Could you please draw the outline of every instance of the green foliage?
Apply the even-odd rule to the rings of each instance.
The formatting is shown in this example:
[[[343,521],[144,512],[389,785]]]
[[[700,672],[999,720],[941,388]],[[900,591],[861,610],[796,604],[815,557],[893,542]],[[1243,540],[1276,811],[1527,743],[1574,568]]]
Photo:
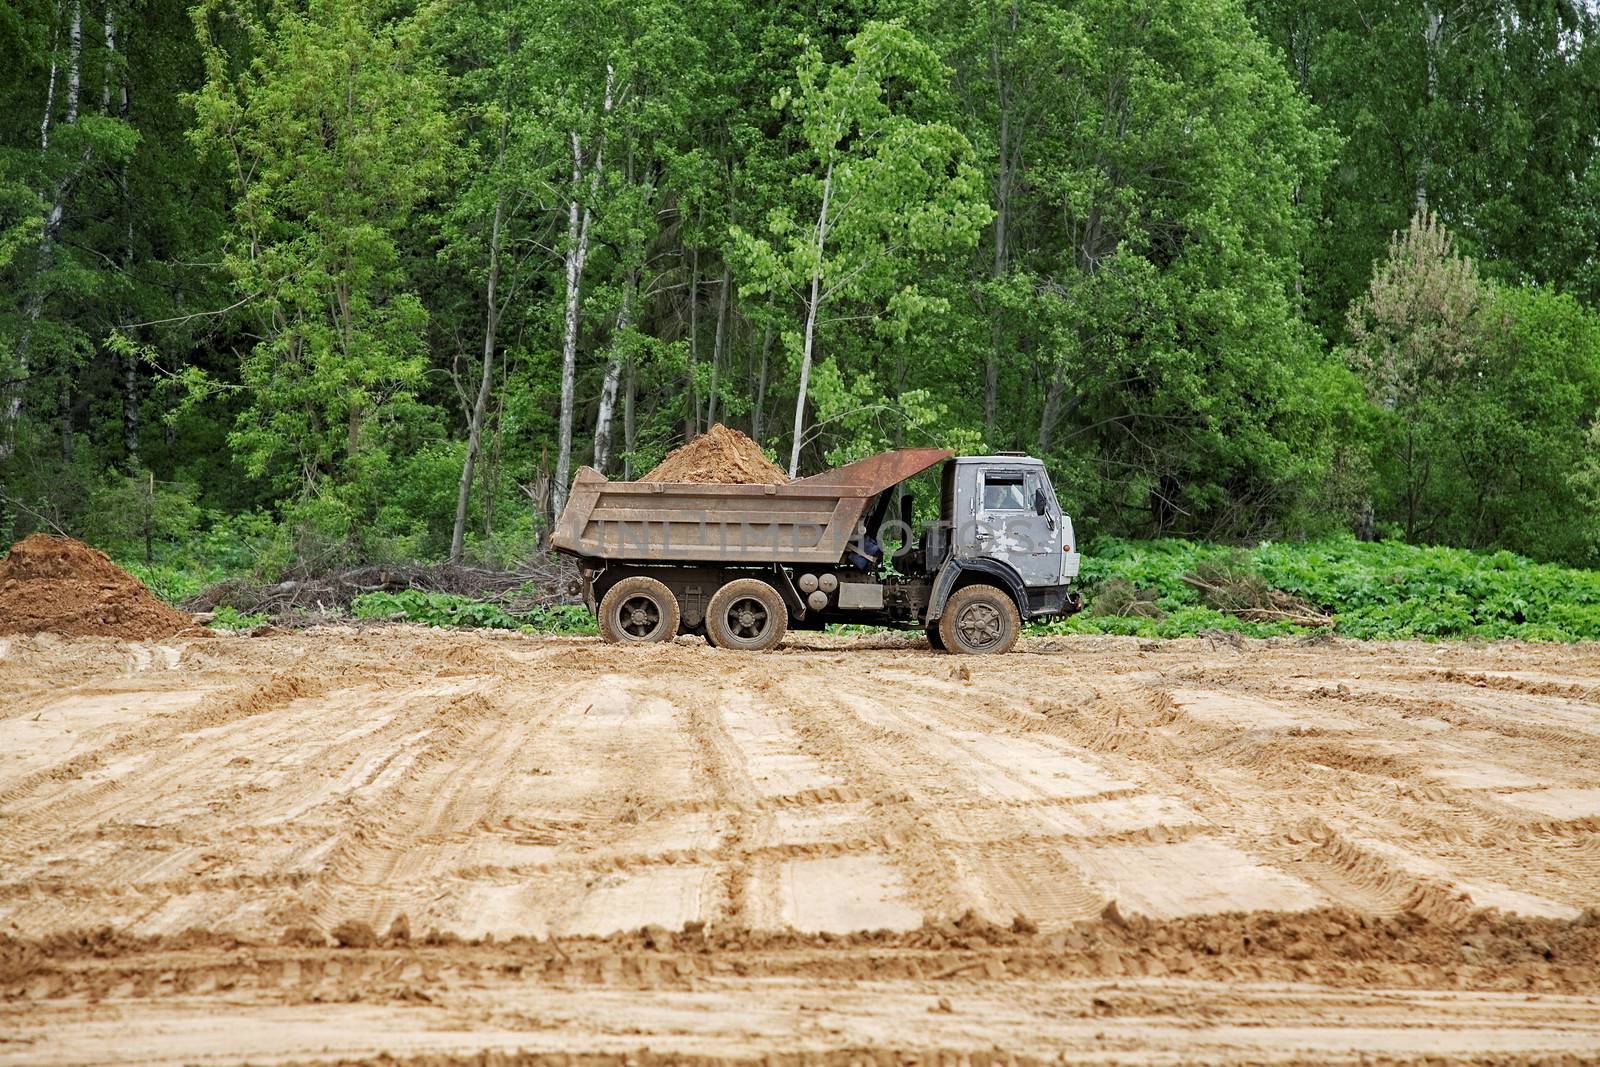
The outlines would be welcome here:
[[[220,569],[181,563],[157,563],[148,565],[135,560],[121,559],[117,563],[147,586],[154,595],[170,604],[177,605],[197,595],[211,585],[230,576]]]
[[[201,513],[196,503],[197,487],[183,482],[157,482],[149,471],[127,476],[108,470],[89,493],[89,504],[82,529],[89,540],[113,556],[131,556],[137,554],[147,565],[154,562],[157,542],[164,546],[187,541],[201,520]]]
[[[875,384],[864,375],[848,388],[835,360],[828,375],[818,374],[818,391],[808,395],[821,314],[838,304],[857,306],[885,340],[903,342],[914,320],[949,309],[947,301],[920,289],[912,273],[938,256],[970,248],[994,213],[984,203],[982,178],[969,142],[953,125],[920,116],[936,107],[947,76],[934,50],[899,23],[870,22],[846,44],[849,62],[828,66],[817,48],[807,46],[796,69],[797,92],[783,86],[772,101],[796,123],[810,158],[795,182],[805,194],[800,218],[785,204],[769,212],[765,235],[753,234],[736,225],[730,231],[749,281],[742,291],[802,302],[804,328],[783,331],[783,343],[798,367],[800,383],[788,471],[794,476],[804,443],[804,405],[814,396],[819,422],[839,421],[877,399]]]
[[[352,601],[352,614],[358,618],[399,619],[431,626],[460,626],[502,629],[517,629],[522,623],[498,605],[455,594],[409,589],[394,593],[381,591],[361,594]]]
[[[1600,572],[1536,563],[1508,552],[1479,553],[1458,549],[1337,539],[1303,544],[1264,543],[1242,554],[1229,547],[1177,540],[1135,542],[1100,537],[1088,548],[1082,578],[1088,591],[1089,611],[1043,628],[1044,632],[1134,634],[1153,637],[1185,636],[1206,629],[1235,630],[1255,637],[1314,632],[1288,624],[1246,622],[1206,607],[1183,576],[1212,567],[1242,569],[1270,587],[1292,594],[1337,616],[1332,632],[1361,639],[1512,638],[1565,641],[1600,639]],[[1130,589],[1150,590],[1138,599],[1141,611],[1125,611]]]
[[[1350,309],[1351,360],[1381,411],[1377,449],[1377,520],[1397,522],[1406,540],[1435,539],[1476,547],[1504,546],[1548,558],[1582,563],[1593,559],[1594,519],[1572,477],[1589,451],[1590,420],[1600,400],[1600,317],[1569,297],[1538,288],[1503,288],[1481,281],[1473,264],[1454,253],[1450,235],[1432,216],[1417,215],[1406,235],[1396,235],[1364,298]]]
[[[1371,265],[1422,200],[1453,227],[1486,274],[1507,281],[1532,280],[1570,292],[1592,305],[1600,298],[1600,274],[1592,250],[1600,241],[1600,169],[1595,168],[1594,117],[1600,107],[1600,50],[1594,46],[1599,13],[1592,4],[1503,0],[1457,5],[1356,0],[1249,0],[1255,23],[1280,51],[1299,89],[1342,136],[1338,163],[1324,184],[1308,197],[1318,218],[1316,237],[1305,244],[1307,315],[1327,336],[1337,336],[1347,307],[1366,289]],[[1440,20],[1430,35],[1430,15]]]
[[[240,362],[240,380],[251,399],[229,439],[251,477],[265,477],[303,502],[316,497],[318,522],[337,520],[349,531],[367,512],[343,488],[362,479],[365,451],[385,448],[407,421],[409,402],[426,366],[423,335],[428,316],[420,297],[407,287],[398,238],[411,213],[442,185],[451,147],[440,73],[423,47],[434,21],[430,7],[410,17],[388,17],[356,0],[315,0],[305,8],[274,3],[260,19],[221,0],[195,13],[206,62],[206,86],[192,97],[198,120],[192,135],[198,147],[230,163],[236,198],[226,260],[242,302],[257,319],[262,338]],[[224,18],[242,20],[250,47],[242,57],[220,37],[214,23]]]
[[[1354,529],[1588,566],[1600,564],[1600,142],[1600,15],[1592,5],[1495,0],[1466,5],[1238,0],[1029,0],[759,5],[736,0],[200,0],[197,6],[14,0],[0,19],[0,541],[56,527],[152,565],[267,577],[347,564],[438,559],[453,554],[456,498],[464,498],[462,556],[507,565],[537,553],[552,524],[557,472],[592,461],[611,477],[634,476],[714,420],[735,424],[805,474],[886,448],[1020,449],[1045,458],[1083,536],[1318,540]],[[1385,257],[1390,237],[1424,204],[1462,256]],[[1164,606],[1160,626],[1201,625],[1190,604]],[[582,232],[586,265],[567,277]],[[482,431],[468,472],[468,424]]]
[[[536,608],[516,615],[499,605],[460,595],[409,589],[397,593],[375,592],[359,595],[352,603],[352,613],[358,618],[402,620],[429,626],[451,626],[519,630],[528,632],[595,633],[593,619],[581,605],[560,605]]]
[[[245,614],[227,605],[219,605],[214,611],[214,619],[210,624],[212,628],[226,631],[245,630],[262,625],[268,621],[268,615],[264,613]]]

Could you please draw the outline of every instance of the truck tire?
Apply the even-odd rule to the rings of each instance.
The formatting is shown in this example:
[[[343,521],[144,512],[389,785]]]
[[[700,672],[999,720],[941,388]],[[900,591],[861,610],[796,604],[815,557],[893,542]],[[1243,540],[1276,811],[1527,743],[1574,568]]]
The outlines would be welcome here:
[[[939,630],[939,625],[936,621],[926,625],[925,630],[926,635],[930,648],[933,650],[942,652],[947,650]]]
[[[599,605],[598,627],[602,637],[606,642],[624,644],[645,644],[672,640],[677,634],[681,611],[675,596],[665,584],[651,577],[636,575],[621,579],[606,592]]]
[[[747,651],[764,651],[777,645],[786,633],[788,622],[787,608],[777,590],[760,579],[744,578],[727,583],[712,596],[707,608],[705,624],[708,638],[712,644],[720,648]]]
[[[999,588],[985,584],[974,584],[959,589],[948,598],[938,623],[939,633],[945,648],[951,652],[969,654],[998,654],[1009,652],[1014,646],[1020,633],[1020,616],[1010,596]]]

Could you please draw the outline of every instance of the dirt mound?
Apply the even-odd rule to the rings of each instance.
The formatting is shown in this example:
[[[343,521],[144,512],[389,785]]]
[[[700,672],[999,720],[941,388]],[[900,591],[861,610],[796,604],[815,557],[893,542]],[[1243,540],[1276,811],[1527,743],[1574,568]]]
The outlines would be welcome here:
[[[742,484],[780,484],[789,481],[787,475],[767,458],[757,443],[743,433],[719,423],[712,426],[708,431],[668,454],[662,462],[638,480],[648,482],[676,482]]]
[[[113,563],[105,554],[75,540],[35,534],[14,545],[0,565],[0,634],[56,633],[70,636],[99,635],[135,640],[167,639],[194,625],[192,617],[160,601],[139,580]]]

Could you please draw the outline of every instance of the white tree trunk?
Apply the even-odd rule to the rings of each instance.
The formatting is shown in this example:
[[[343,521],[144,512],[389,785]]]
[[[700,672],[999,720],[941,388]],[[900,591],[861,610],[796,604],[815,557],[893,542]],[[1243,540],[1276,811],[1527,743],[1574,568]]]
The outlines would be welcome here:
[[[558,453],[552,493],[552,514],[558,519],[565,506],[570,475],[580,296],[580,286],[587,255],[591,212],[587,206],[580,209],[577,199],[569,201],[568,222],[568,245],[565,255],[565,281],[566,291],[563,334],[561,392],[559,418]],[[573,175],[575,184],[581,173],[580,139],[573,133],[572,140],[574,159]]]
[[[64,219],[66,200],[73,180],[69,177],[56,187],[53,203],[43,225],[33,284],[24,305],[24,325],[14,347],[9,379],[0,379],[0,463],[9,460],[14,453],[25,385],[31,375],[29,353],[32,335],[42,314],[44,302],[44,279],[52,265],[55,243]],[[74,0],[69,28],[69,49],[65,125],[76,124],[79,108],[82,25],[81,0]],[[41,126],[41,150],[47,150],[54,93],[55,67],[52,63],[45,116]]]
[[[804,414],[814,347],[815,327],[821,296],[821,279],[828,227],[828,214],[830,205],[833,167],[831,160],[825,175],[821,207],[816,228],[815,253],[809,296],[807,301],[801,365],[794,420],[792,444],[788,473],[792,479],[797,475],[799,457],[803,442]]]
[[[624,361],[624,335],[631,325],[631,303],[637,275],[632,271],[625,285],[612,343],[612,352],[603,380],[594,433],[594,468],[604,473],[610,458],[615,409]]]
[[[552,490],[552,519],[558,519],[564,509],[569,489],[573,428],[573,409],[576,380],[576,353],[578,338],[581,282],[588,251],[592,211],[591,204],[579,205],[578,193],[583,177],[583,154],[579,134],[575,131],[570,134],[573,161],[572,172],[573,193],[568,208],[568,238],[565,256],[566,290],[563,337],[561,392],[558,437],[558,452]],[[590,177],[590,201],[597,191],[602,177],[604,140],[602,135]],[[612,104],[612,72],[608,64],[602,111],[603,116],[609,114]]]
[[[696,243],[691,252],[691,266],[688,290],[689,303],[688,312],[688,351],[686,369],[686,381],[687,399],[685,417],[685,441],[692,440],[700,431],[699,413],[700,407],[698,390],[696,384],[696,369],[698,362],[698,300],[700,284],[698,233]],[[703,224],[703,208],[700,216]]]
[[[725,261],[720,282],[719,301],[715,329],[706,422],[708,428],[716,423],[718,415],[719,385],[720,371],[724,353],[731,286],[731,269]]]
[[[632,457],[636,448],[635,371],[634,361],[630,359],[626,363],[623,387],[623,421],[624,449],[623,476],[624,480],[632,480]]]
[[[80,64],[82,41],[82,28],[81,3],[75,0],[69,32],[69,60],[67,90],[67,108],[65,122],[68,126],[75,123],[78,113],[80,90]]]
[[[59,26],[52,37],[50,66],[44,110],[40,128],[40,142],[41,152],[48,151],[50,130],[53,118],[57,71],[56,48],[59,42]],[[58,3],[57,8],[57,17],[59,17],[60,8]]]
[[[1423,118],[1424,126],[1420,136],[1414,200],[1416,211],[1427,210],[1429,173],[1431,166],[1431,126],[1438,85],[1438,59],[1443,36],[1443,13],[1431,5],[1426,10],[1427,21],[1424,36],[1426,67],[1426,91]]]
[[[116,35],[113,11],[108,3],[103,15],[103,34],[106,53],[106,69],[101,98],[101,111],[109,116],[111,105],[111,88],[115,71]]]

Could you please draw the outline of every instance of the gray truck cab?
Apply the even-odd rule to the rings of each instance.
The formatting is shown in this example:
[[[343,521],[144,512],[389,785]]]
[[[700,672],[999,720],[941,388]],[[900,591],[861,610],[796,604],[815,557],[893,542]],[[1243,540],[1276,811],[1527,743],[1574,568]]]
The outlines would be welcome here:
[[[941,476],[941,519],[925,538],[925,568],[935,579],[928,612],[929,619],[937,621],[952,591],[977,580],[1000,585],[1012,594],[1024,619],[1067,613],[1077,609],[1078,601],[1070,589],[1079,572],[1080,558],[1071,519],[1063,513],[1043,461],[1020,453],[1002,453],[988,456],[962,456],[946,461]]]

